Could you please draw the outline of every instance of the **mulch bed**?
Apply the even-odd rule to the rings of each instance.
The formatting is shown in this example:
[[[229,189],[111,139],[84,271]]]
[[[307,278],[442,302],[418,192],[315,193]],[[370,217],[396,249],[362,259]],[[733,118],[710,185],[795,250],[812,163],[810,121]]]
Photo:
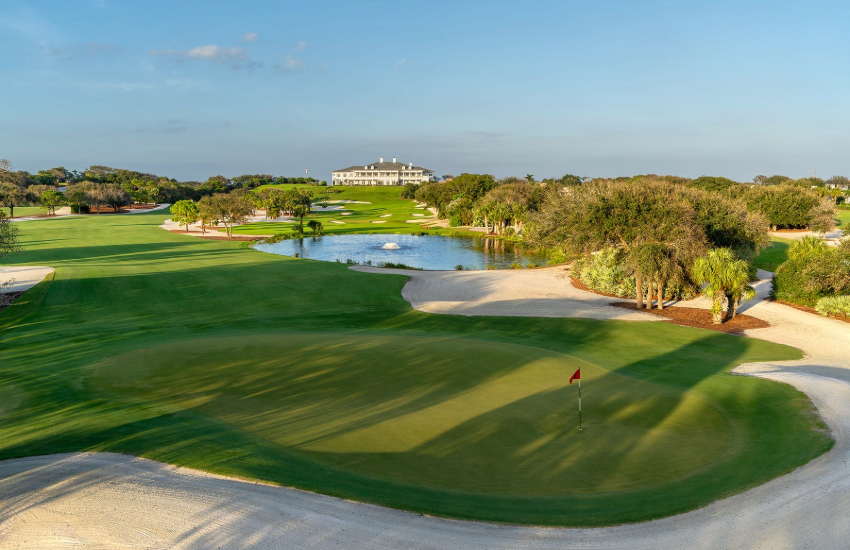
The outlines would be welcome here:
[[[570,276],[571,283],[575,288],[596,294],[608,297],[614,298],[618,298],[622,299],[623,297],[612,294],[604,293],[591,288],[586,285],[579,279],[575,277]]]
[[[199,235],[197,231],[175,230],[168,230],[172,233],[183,234],[191,234],[203,239],[214,240],[239,241],[256,241],[261,240],[266,237],[256,236],[238,236],[228,237],[224,235],[216,235],[215,233],[211,232],[207,234],[203,234]]]
[[[704,329],[733,334],[742,334],[744,330],[763,328],[768,328],[770,324],[760,319],[743,314],[739,314],[730,320],[725,320],[720,326],[713,323],[710,311],[705,309],[676,306],[669,306],[662,310],[654,309],[638,309],[634,302],[618,302],[610,304],[613,306],[642,312],[664,317],[666,321],[678,325]]]

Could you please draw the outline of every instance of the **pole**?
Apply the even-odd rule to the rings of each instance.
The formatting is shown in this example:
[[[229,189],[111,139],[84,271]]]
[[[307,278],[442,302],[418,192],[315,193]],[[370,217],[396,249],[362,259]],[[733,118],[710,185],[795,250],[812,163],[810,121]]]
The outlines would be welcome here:
[[[579,376],[579,411],[580,431],[582,431],[582,424],[581,403],[581,379]]]

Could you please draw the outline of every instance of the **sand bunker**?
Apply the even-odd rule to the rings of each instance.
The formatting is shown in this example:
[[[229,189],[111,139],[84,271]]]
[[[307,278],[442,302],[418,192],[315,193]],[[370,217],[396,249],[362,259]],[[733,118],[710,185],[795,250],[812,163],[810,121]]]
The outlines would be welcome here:
[[[34,286],[43,280],[46,276],[55,271],[53,267],[29,266],[20,266],[9,265],[5,266],[0,266],[0,284],[8,281],[14,279],[14,283],[8,287],[7,292],[11,293],[16,292],[22,292]]]
[[[386,220],[378,220],[374,221],[369,222],[371,223],[376,224],[386,223]]]

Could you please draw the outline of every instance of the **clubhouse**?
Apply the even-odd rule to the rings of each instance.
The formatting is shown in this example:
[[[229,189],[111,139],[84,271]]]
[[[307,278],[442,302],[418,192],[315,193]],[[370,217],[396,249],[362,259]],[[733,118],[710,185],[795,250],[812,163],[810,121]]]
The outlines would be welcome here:
[[[414,167],[412,163],[408,164],[399,163],[394,156],[391,162],[385,162],[382,157],[378,162],[360,166],[353,166],[332,172],[332,185],[403,185],[409,183],[419,184],[429,181],[434,174],[434,171],[421,167]]]

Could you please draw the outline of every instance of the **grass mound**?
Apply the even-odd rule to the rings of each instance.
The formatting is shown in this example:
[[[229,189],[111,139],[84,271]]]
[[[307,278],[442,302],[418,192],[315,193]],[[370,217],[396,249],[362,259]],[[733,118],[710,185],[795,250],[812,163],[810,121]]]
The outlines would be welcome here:
[[[228,475],[261,480],[404,509],[461,518],[547,525],[599,525],[645,520],[689,510],[784,474],[826,451],[832,444],[807,397],[787,385],[726,374],[739,363],[800,358],[799,351],[757,340],[658,323],[601,322],[592,320],[428,315],[414,310],[399,295],[406,277],[355,272],[340,264],[304,261],[254,251],[233,243],[175,235],[157,228],[169,214],[153,212],[130,216],[72,217],[22,223],[23,253],[7,257],[6,262],[56,267],[54,278],[31,289],[0,315],[0,459],[72,451],[116,451]],[[566,382],[576,367],[582,366],[586,430],[576,434],[576,388]]]

